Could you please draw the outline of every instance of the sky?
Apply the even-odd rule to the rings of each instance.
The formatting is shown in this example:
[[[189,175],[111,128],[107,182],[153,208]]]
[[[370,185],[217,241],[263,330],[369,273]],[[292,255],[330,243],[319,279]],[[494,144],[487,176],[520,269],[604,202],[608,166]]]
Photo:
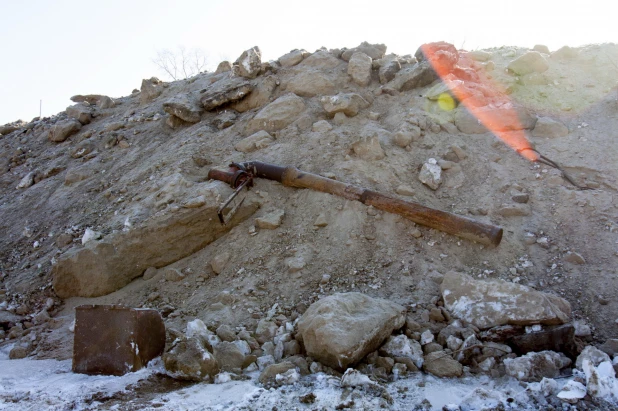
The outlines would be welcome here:
[[[139,89],[143,78],[157,77],[170,80],[152,61],[160,50],[182,47],[203,49],[208,57],[210,71],[222,60],[234,60],[245,50],[257,45],[262,50],[262,60],[274,60],[295,48],[312,52],[320,48],[352,48],[364,41],[387,44],[387,53],[413,54],[421,44],[434,41],[446,41],[461,49],[470,50],[504,46],[531,47],[541,43],[554,50],[566,45],[574,47],[597,43],[618,42],[618,32],[615,28],[615,13],[601,0],[551,2],[524,0],[515,1],[447,0],[422,2],[410,1],[353,1],[323,0],[299,1],[137,0],[109,0],[98,2],[70,0],[36,0],[22,1],[0,0],[0,125],[20,119],[28,121],[40,114],[51,117],[73,103],[68,99],[75,94],[103,94],[116,97],[129,95],[134,88]]]

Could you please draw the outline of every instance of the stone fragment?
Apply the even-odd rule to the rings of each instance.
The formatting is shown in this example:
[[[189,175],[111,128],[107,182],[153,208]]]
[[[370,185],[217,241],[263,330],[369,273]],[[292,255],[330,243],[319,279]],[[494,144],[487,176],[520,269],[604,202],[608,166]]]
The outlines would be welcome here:
[[[53,142],[61,142],[65,141],[68,137],[76,133],[80,130],[82,126],[80,122],[76,120],[72,119],[70,120],[62,121],[57,123],[51,127],[48,133],[48,139]]]
[[[165,280],[172,282],[176,282],[181,280],[185,278],[184,274],[179,270],[175,268],[166,268],[163,272],[163,273]]]
[[[155,277],[158,273],[158,272],[157,268],[153,267],[149,267],[144,271],[143,278],[146,282],[147,281]]]
[[[359,371],[352,368],[348,368],[345,372],[341,378],[341,387],[347,387],[372,386],[376,384],[367,376],[363,374]]]
[[[488,52],[481,50],[473,50],[475,51],[470,51],[465,54],[468,57],[475,61],[483,62],[487,62],[491,58],[492,54]]]
[[[529,195],[526,193],[517,193],[512,195],[511,199],[517,203],[524,204],[528,203],[529,199]]]
[[[411,359],[417,368],[421,368],[424,360],[422,347],[419,342],[411,339],[404,335],[398,335],[396,336],[392,336],[388,338],[385,344],[380,347],[379,352],[383,355],[398,359],[405,358]]]
[[[320,50],[305,58],[299,65],[304,68],[313,68],[323,70],[329,70],[335,68],[341,64],[343,64],[342,61],[337,58],[327,51],[323,50]]]
[[[460,377],[463,373],[463,366],[457,361],[443,351],[434,351],[425,356],[423,366],[424,371],[439,377],[443,378]]]
[[[375,60],[383,58],[385,54],[387,49],[386,45],[382,44],[370,44],[367,42],[362,42],[360,45],[354,48],[345,50],[340,57],[345,61],[349,61],[355,53],[363,53],[367,55],[372,59]]]
[[[255,80],[257,83],[251,92],[243,99],[234,102],[229,106],[239,113],[243,113],[247,111],[262,107],[269,104],[276,88],[279,86],[279,79],[272,75],[269,75]]]
[[[504,340],[512,347],[515,353],[522,355],[531,352],[548,351],[562,352],[572,357],[577,357],[577,348],[574,338],[574,328],[572,324],[565,324],[556,326],[544,326],[540,331],[534,331],[512,336]]]
[[[342,113],[349,117],[356,116],[360,110],[366,108],[370,105],[363,97],[356,93],[340,93],[333,96],[325,96],[319,99],[328,115],[334,115],[341,112]]]
[[[412,66],[401,69],[390,82],[386,84],[386,87],[400,92],[422,87],[429,85],[439,78],[428,61],[423,61]]]
[[[614,338],[606,340],[603,344],[598,347],[599,349],[607,354],[611,357],[617,356],[618,352],[618,339]]]
[[[237,345],[232,342],[224,341],[213,347],[213,354],[221,370],[229,372],[238,372],[241,370],[245,360],[245,355],[241,351]]]
[[[292,93],[288,93],[280,97],[259,111],[255,116],[248,124],[246,130],[249,135],[261,130],[272,132],[279,130],[289,125],[296,120],[301,113],[306,109],[306,105],[303,99]]]
[[[77,95],[70,97],[71,101],[78,103],[83,103],[85,102],[92,106],[95,105],[102,109],[113,108],[115,105],[115,101],[111,98],[107,96],[103,95],[93,94],[88,95]]]
[[[206,89],[201,91],[200,101],[203,107],[207,111],[211,111],[221,106],[241,100],[248,96],[254,89],[254,85],[242,78],[233,77],[228,79],[227,77],[216,82]]]
[[[69,186],[77,182],[85,180],[91,177],[93,173],[93,170],[87,167],[84,166],[80,167],[72,168],[66,171],[64,182],[65,185]]]
[[[393,142],[398,146],[404,148],[410,145],[413,141],[414,137],[413,133],[405,131],[400,130],[393,135]]]
[[[312,125],[312,131],[315,132],[322,133],[326,133],[332,130],[333,128],[331,124],[328,121],[324,120],[320,120]]]
[[[389,55],[382,59],[380,63],[380,67],[378,72],[379,80],[381,84],[385,84],[389,82],[394,79],[396,75],[401,69],[401,64],[397,56],[393,55]]]
[[[532,131],[532,136],[537,137],[554,138],[567,136],[569,132],[568,128],[564,124],[560,122],[547,117],[539,117],[533,130]]]
[[[531,215],[531,208],[528,204],[522,203],[517,203],[513,204],[502,204],[496,213],[504,217],[508,217],[527,216]]]
[[[100,96],[100,98],[97,103],[97,106],[101,109],[106,109],[115,107],[116,103],[113,99],[107,96]]]
[[[367,161],[380,160],[385,157],[385,153],[380,143],[379,138],[375,135],[371,136],[363,137],[357,141],[353,143],[351,147],[354,153],[360,158]]]
[[[298,334],[302,337],[302,341],[308,355],[326,365],[341,371],[356,363],[369,353],[376,350],[381,344],[393,331],[402,327],[405,321],[404,307],[386,300],[373,298],[360,293],[339,293],[323,298],[310,306],[300,319],[298,323]]]
[[[420,344],[423,346],[433,342],[434,341],[434,337],[433,333],[429,330],[425,330],[421,335]]]
[[[166,353],[162,357],[164,365],[168,373],[174,378],[195,381],[201,381],[209,378],[213,378],[219,372],[220,368],[212,354],[207,350],[201,341],[196,338],[187,338],[179,341]]]
[[[18,189],[23,189],[31,187],[34,184],[35,174],[34,172],[29,172],[22,178],[16,187]]]
[[[239,58],[234,62],[233,66],[233,70],[236,75],[243,77],[252,79],[257,77],[260,72],[262,67],[261,60],[261,53],[260,48],[256,46],[243,52]]]
[[[282,224],[284,215],[285,215],[285,211],[281,209],[278,209],[263,216],[256,219],[256,227],[263,229],[276,229]]]
[[[400,195],[407,196],[412,196],[415,194],[415,190],[411,187],[407,185],[401,185],[396,188],[396,193]]]
[[[367,55],[361,52],[355,52],[351,57],[348,64],[348,68],[347,72],[355,83],[362,87],[366,87],[371,83],[372,65],[372,59]]]
[[[23,123],[11,124],[10,123],[2,126],[0,126],[0,135],[7,135],[13,132],[18,130],[25,125]]]
[[[505,324],[522,325],[545,324],[550,325],[561,324],[568,321],[571,313],[570,303],[556,295],[540,292],[525,286],[500,280],[488,281],[478,281],[467,275],[450,271],[444,277],[441,289],[446,308],[457,318],[463,319],[481,329],[485,329]]]
[[[328,225],[328,221],[325,214],[324,213],[320,213],[322,214],[319,214],[314,223],[314,226],[319,227],[325,227]]]
[[[512,61],[508,64],[507,69],[514,73],[518,75],[524,75],[535,72],[540,73],[545,71],[550,67],[547,61],[538,51],[531,51],[526,53]]]
[[[266,366],[259,376],[258,381],[265,386],[269,387],[281,385],[281,378],[278,382],[277,377],[291,370],[296,370],[296,366],[292,362],[286,361],[277,364],[273,364]]]
[[[565,384],[561,390],[557,395],[558,398],[568,403],[572,404],[576,404],[579,400],[584,398],[587,393],[586,387],[580,382],[574,380],[570,380]]]
[[[91,153],[96,150],[96,147],[94,143],[86,140],[79,143],[75,148],[71,150],[71,154],[70,152],[72,158],[81,158]]]
[[[538,119],[526,109],[517,105],[513,108],[481,107],[475,110],[479,117],[473,115],[461,104],[455,111],[455,124],[462,133],[471,134],[482,134],[488,132],[488,129],[482,124],[478,118],[482,118],[487,119],[487,126],[496,131],[510,131],[535,128],[534,127]]]
[[[90,108],[82,104],[77,104],[72,106],[67,107],[66,112],[68,117],[79,121],[83,125],[89,124],[92,120],[92,113]]]
[[[315,70],[305,70],[299,72],[288,81],[285,85],[285,90],[287,91],[303,97],[312,97],[320,95],[328,95],[334,93],[336,89],[336,87],[332,80],[321,71]]]
[[[222,252],[224,253],[217,254],[210,262],[210,264],[215,274],[220,274],[223,270],[229,261],[231,256],[229,252]]]
[[[610,357],[604,352],[593,346],[586,346],[579,356],[577,357],[575,365],[578,370],[583,370],[583,365],[584,361],[589,361],[594,368],[603,362],[611,361]]]
[[[10,350],[9,354],[9,358],[10,360],[17,359],[21,359],[26,358],[28,354],[28,350],[24,347],[17,345]]]
[[[232,70],[232,63],[228,61],[221,61],[218,65],[216,69],[214,74],[219,74],[229,72]]]
[[[618,382],[615,376],[615,371],[610,360],[605,361],[596,366],[590,361],[586,359],[583,363],[583,368],[586,378],[586,388],[589,395],[594,398],[601,398],[615,403],[618,399]]]
[[[430,158],[423,165],[419,173],[418,179],[424,184],[433,190],[437,190],[442,182],[441,175],[442,170],[435,159]]]
[[[173,115],[189,123],[195,123],[200,121],[203,110],[198,104],[197,100],[190,95],[186,94],[178,94],[163,103],[163,107],[164,111],[171,115]]]
[[[576,252],[568,251],[564,256],[564,261],[568,262],[572,264],[580,265],[582,264],[586,264],[586,260],[580,254]]]
[[[279,58],[279,62],[281,66],[286,68],[294,66],[298,64],[303,60],[304,56],[304,50],[295,49],[284,55]]]
[[[530,382],[540,381],[544,378],[554,378],[560,376],[560,370],[571,364],[571,360],[562,354],[551,351],[544,351],[540,352],[531,352],[521,357],[513,358],[507,358],[503,360],[505,367],[506,374],[515,378],[521,381]]]
[[[269,146],[275,141],[269,133],[263,130],[262,130],[255,133],[250,136],[245,138],[239,142],[234,146],[237,151],[248,153],[256,151]]]
[[[147,103],[155,99],[162,93],[163,89],[163,82],[156,78],[157,77],[153,77],[149,79],[143,79],[142,82],[140,92],[140,102],[143,104]]]

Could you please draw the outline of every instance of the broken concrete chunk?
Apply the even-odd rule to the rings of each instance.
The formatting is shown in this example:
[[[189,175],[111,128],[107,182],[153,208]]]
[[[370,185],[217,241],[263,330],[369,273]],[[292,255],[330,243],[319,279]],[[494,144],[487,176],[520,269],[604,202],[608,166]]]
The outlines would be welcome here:
[[[525,286],[500,280],[488,281],[478,281],[467,275],[451,271],[444,276],[441,288],[446,308],[455,316],[473,324],[480,329],[485,329],[505,324],[520,325],[546,324],[551,325],[568,322],[571,312],[570,304],[564,299],[554,295],[540,292]]]
[[[285,211],[281,209],[272,212],[262,217],[256,219],[256,224],[258,228],[265,229],[275,229],[279,227],[282,223],[284,215],[285,215]]]
[[[267,147],[275,141],[269,133],[263,130],[259,131],[252,135],[243,139],[234,146],[237,151],[248,153]]]
[[[200,121],[203,110],[192,96],[186,94],[182,95],[177,95],[163,103],[163,107],[164,111],[181,119],[184,121],[191,123],[195,123]]]
[[[370,105],[363,97],[356,93],[340,93],[333,96],[325,96],[319,99],[328,115],[334,115],[337,113],[341,112],[350,117],[356,116],[360,110],[364,109]]]
[[[298,322],[298,329],[308,355],[326,365],[341,371],[356,363],[369,353],[376,350],[381,344],[393,331],[402,327],[405,322],[405,308],[388,300],[373,298],[360,293],[353,292],[349,293],[339,293],[323,298],[310,306]]]

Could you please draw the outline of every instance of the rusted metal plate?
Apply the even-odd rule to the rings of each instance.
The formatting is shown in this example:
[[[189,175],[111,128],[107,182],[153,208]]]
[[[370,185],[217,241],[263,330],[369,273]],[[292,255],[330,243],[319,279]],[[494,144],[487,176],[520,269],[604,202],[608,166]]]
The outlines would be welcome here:
[[[128,372],[133,372],[145,367],[150,360],[162,354],[165,346],[165,327],[162,319],[158,311],[150,309],[136,309],[127,307],[111,305],[83,305],[76,308],[76,312],[73,357],[73,371],[79,373],[113,375],[122,375]]]

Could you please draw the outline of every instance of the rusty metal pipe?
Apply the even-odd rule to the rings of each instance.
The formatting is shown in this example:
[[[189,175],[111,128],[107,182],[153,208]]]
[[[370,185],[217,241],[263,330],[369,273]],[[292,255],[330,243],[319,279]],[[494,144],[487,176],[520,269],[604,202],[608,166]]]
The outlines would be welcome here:
[[[300,188],[307,188],[339,196],[349,200],[354,200],[384,211],[400,215],[418,224],[484,244],[496,246],[500,243],[503,233],[503,228],[494,225],[482,223],[466,217],[443,211],[434,209],[412,202],[401,200],[397,198],[360,187],[327,178],[314,174],[301,171],[294,167],[284,167],[256,161],[241,163],[244,169],[255,177],[260,177],[280,182],[286,186]]]

